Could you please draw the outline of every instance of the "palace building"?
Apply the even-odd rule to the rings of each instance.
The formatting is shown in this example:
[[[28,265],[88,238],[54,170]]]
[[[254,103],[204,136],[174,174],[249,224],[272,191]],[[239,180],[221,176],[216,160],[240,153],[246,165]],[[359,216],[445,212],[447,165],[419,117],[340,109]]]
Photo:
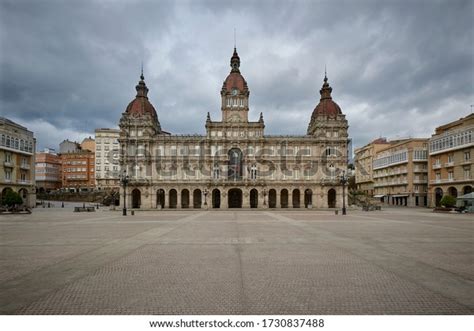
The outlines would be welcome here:
[[[343,188],[339,177],[347,169],[348,155],[348,123],[340,108],[332,99],[332,90],[325,75],[320,93],[320,99],[312,113],[308,112],[309,125],[306,134],[289,136],[266,135],[263,113],[256,121],[249,120],[250,94],[249,87],[240,70],[240,59],[235,47],[230,62],[231,69],[220,90],[222,120],[213,120],[208,112],[205,122],[206,135],[174,135],[162,130],[156,110],[149,100],[143,72],[136,88],[136,98],[130,102],[120,120],[120,164],[123,176],[128,176],[128,183],[125,187],[127,207],[149,209],[176,208],[341,208],[343,203]]]

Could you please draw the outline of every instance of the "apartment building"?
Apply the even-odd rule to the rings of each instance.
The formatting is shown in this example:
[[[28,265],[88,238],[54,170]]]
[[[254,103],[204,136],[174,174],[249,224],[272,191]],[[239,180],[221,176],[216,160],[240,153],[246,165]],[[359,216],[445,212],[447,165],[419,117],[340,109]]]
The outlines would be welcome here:
[[[35,160],[35,176],[36,188],[39,193],[49,192],[61,188],[62,183],[61,176],[61,160],[58,154],[55,153],[54,149],[46,149],[42,152],[37,152]]]
[[[62,188],[67,190],[76,192],[83,191],[92,191],[95,187],[95,142],[93,138],[89,137],[84,139],[81,144],[67,140],[63,141],[60,145],[60,150],[65,150],[65,153],[60,154],[61,162],[61,170]]]
[[[450,195],[454,197],[472,192],[474,185],[473,167],[474,159],[474,113],[460,119],[441,126],[435,129],[435,132],[429,140],[429,187],[430,207],[439,206],[441,198],[445,195]]]
[[[386,148],[390,144],[385,138],[379,138],[362,147],[355,149],[355,156],[354,160],[355,168],[355,178],[356,182],[357,190],[365,193],[370,196],[374,196],[374,187],[373,172],[372,167],[374,156],[382,149]]]
[[[120,135],[120,130],[107,128],[95,129],[95,148],[96,170],[96,185],[99,190],[118,188],[120,184],[119,181],[120,172],[119,155],[120,149],[118,139]]]
[[[374,197],[389,205],[412,206],[428,206],[428,201],[427,195],[428,187],[428,171],[427,167],[428,157],[428,139],[420,138],[411,138],[396,141],[392,141],[389,145],[375,153],[373,163]]]
[[[23,205],[30,207],[34,207],[36,203],[36,192],[34,184],[35,172],[35,155],[36,141],[33,133],[26,128],[4,117],[0,117],[0,134],[1,138],[0,143],[0,198],[10,190],[20,194],[23,200]]]

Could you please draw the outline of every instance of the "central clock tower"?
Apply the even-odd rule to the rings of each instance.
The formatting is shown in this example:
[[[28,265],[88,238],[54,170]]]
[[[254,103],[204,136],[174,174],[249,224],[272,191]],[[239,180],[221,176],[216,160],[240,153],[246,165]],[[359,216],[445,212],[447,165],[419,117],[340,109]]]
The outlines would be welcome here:
[[[240,71],[240,59],[235,47],[230,61],[231,71],[224,82],[221,91],[221,102],[222,120],[225,122],[241,122],[246,123],[248,122],[249,100],[249,90],[246,82]]]

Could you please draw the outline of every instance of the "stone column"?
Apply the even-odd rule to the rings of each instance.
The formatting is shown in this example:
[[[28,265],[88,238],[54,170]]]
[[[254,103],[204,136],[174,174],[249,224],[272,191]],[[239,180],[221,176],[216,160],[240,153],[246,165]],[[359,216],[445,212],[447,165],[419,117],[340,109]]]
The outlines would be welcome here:
[[[228,192],[224,190],[221,193],[221,208],[227,209],[229,208],[228,201]]]
[[[181,209],[181,191],[178,187],[176,190],[177,190],[177,204],[176,208],[179,209]]]
[[[250,208],[250,195],[249,190],[245,189],[247,190],[242,190],[242,208]]]
[[[189,198],[189,208],[194,208],[194,189],[190,189]]]
[[[170,204],[169,195],[169,189],[165,190],[165,198],[164,209],[170,208],[169,207],[169,202]]]

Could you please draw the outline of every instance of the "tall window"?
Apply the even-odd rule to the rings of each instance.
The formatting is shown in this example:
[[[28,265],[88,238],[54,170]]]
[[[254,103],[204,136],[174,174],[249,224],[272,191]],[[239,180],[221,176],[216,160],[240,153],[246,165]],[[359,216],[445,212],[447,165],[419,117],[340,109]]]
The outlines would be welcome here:
[[[232,180],[240,180],[242,177],[242,171],[243,159],[241,150],[237,148],[232,148],[234,149],[229,150],[228,154],[229,160],[228,174],[228,178]]]
[[[213,169],[213,179],[219,179],[220,175],[220,169],[218,164],[214,164]]]
[[[250,176],[252,180],[256,180],[257,178],[257,165],[255,164],[254,163],[251,167],[250,172]]]

